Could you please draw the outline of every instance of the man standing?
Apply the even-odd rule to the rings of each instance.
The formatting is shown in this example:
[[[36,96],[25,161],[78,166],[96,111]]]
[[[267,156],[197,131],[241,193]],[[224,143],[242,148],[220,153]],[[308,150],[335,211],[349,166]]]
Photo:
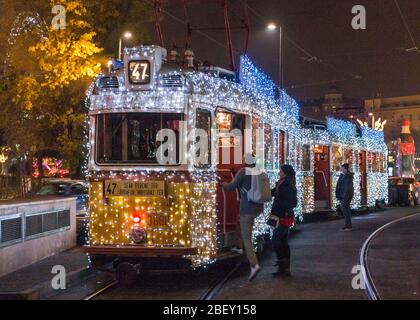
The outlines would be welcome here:
[[[251,188],[252,182],[252,176],[250,170],[256,166],[252,162],[255,157],[251,154],[246,154],[244,160],[246,167],[241,169],[237,174],[231,183],[223,183],[222,186],[226,191],[234,191],[235,189],[239,189],[241,194],[240,205],[240,225],[239,232],[250,264],[251,270],[249,281],[253,280],[261,269],[253,245],[252,236],[255,220],[264,210],[264,204],[260,204],[254,203],[248,200],[247,193]]]
[[[349,168],[349,164],[346,163],[341,166],[341,171],[342,173],[339,178],[336,189],[336,197],[340,202],[340,208],[345,218],[345,227],[340,230],[342,231],[352,231],[352,225],[350,205],[354,195],[353,178],[354,174],[350,172]]]

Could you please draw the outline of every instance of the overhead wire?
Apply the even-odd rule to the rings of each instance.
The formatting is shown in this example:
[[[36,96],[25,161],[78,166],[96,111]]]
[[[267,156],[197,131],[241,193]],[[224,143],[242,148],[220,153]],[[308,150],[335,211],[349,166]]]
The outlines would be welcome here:
[[[223,43],[212,37],[205,32],[200,30],[194,30],[195,33],[199,34],[204,37],[216,44],[224,48],[225,49],[227,49],[227,45]],[[163,8],[161,8],[161,12],[165,14],[167,16],[173,19],[173,20],[186,26],[188,26],[188,22],[187,22],[171,13]],[[238,55],[240,54],[236,51],[233,52]],[[152,3],[153,3],[153,0],[147,0]]]
[[[283,36],[284,39],[290,43],[297,49],[302,52],[307,56],[302,59],[307,63],[316,63],[324,65],[329,67],[333,69],[337,72],[350,76],[349,80],[361,80],[361,75],[356,75],[350,72],[344,72],[340,70],[334,65],[323,60],[316,56],[311,54],[308,50],[305,49],[287,36]],[[257,17],[264,23],[267,23],[267,19],[261,14],[247,3],[244,4],[248,6],[249,11],[253,13]],[[292,85],[285,88],[295,88],[300,87],[300,85]],[[328,82],[333,83],[339,81],[345,81],[344,79],[342,80],[333,80]],[[307,84],[302,86],[308,86]],[[315,84],[320,84],[319,82]]]
[[[414,45],[414,48],[411,49],[415,49],[417,52],[419,49],[416,43],[416,42],[412,33],[405,17],[398,2],[398,0],[394,0],[394,2],[399,12],[401,18],[404,24],[405,28],[408,33],[413,45]]]

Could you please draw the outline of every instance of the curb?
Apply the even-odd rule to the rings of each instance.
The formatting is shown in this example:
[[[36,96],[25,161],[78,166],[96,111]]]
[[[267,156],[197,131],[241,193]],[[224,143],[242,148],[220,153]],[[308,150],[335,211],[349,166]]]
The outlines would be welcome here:
[[[53,289],[51,285],[51,281],[49,280],[35,286],[29,289],[19,292],[0,292],[0,301],[3,300],[39,300],[47,298],[52,296],[60,292]],[[85,267],[68,273],[66,279],[67,289],[79,285],[84,281],[96,275],[96,272],[90,267]]]

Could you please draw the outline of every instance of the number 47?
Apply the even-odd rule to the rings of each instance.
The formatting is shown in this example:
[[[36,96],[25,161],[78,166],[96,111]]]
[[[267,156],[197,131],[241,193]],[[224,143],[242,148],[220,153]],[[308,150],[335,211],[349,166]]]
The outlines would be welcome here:
[[[109,185],[108,183],[107,192],[108,194],[113,195],[115,192],[117,185],[116,183],[110,183]]]
[[[149,77],[148,76],[147,74],[149,65],[148,63],[137,63],[133,71],[133,75],[136,79],[140,80],[140,79],[144,81],[145,80]],[[140,74],[139,70],[139,66],[140,67],[142,71]]]

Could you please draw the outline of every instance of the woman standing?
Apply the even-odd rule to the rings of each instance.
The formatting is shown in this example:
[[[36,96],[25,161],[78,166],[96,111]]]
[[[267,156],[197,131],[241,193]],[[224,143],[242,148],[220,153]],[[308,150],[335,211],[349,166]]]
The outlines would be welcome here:
[[[280,173],[280,178],[272,192],[274,199],[270,221],[274,219],[276,227],[273,234],[272,242],[277,258],[278,271],[272,274],[275,276],[291,276],[290,267],[290,259],[291,255],[288,241],[290,229],[294,226],[295,218],[294,209],[297,205],[296,172],[290,165],[282,165]]]

